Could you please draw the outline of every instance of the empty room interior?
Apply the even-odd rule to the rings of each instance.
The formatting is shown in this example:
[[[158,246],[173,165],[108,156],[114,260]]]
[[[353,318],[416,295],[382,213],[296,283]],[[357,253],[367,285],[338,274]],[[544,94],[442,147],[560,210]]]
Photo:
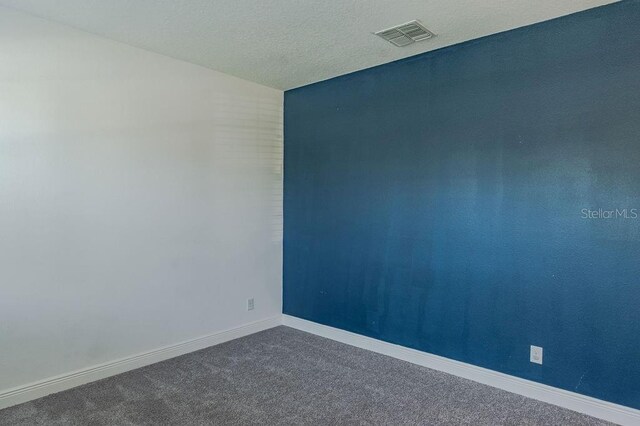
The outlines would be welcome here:
[[[0,0],[0,425],[545,425],[640,425],[640,0]]]

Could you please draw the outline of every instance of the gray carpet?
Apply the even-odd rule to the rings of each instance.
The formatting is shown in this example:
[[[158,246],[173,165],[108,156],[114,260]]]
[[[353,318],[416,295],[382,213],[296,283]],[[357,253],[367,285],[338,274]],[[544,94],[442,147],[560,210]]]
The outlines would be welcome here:
[[[285,327],[273,329],[123,374],[1,411],[0,425],[362,425],[600,425],[605,423],[583,415],[506,392]]]

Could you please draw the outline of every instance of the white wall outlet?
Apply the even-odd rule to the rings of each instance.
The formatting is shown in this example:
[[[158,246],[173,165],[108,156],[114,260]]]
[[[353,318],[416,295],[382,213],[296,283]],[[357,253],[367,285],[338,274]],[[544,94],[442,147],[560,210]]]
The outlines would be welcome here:
[[[254,309],[255,305],[254,304],[254,298],[251,298],[247,299],[247,311],[255,310]]]
[[[543,364],[543,348],[541,347],[531,345],[530,350],[530,362],[538,364]]]

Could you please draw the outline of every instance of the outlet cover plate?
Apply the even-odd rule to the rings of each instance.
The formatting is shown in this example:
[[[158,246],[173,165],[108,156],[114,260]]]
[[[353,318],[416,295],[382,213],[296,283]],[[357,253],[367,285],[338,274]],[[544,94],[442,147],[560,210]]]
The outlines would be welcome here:
[[[543,364],[543,348],[541,347],[531,345],[530,350],[530,362],[538,364]]]

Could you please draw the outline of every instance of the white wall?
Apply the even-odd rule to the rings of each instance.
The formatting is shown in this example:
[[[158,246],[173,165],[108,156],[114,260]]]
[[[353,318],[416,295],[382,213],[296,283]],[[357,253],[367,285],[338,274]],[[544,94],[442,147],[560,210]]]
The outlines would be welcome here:
[[[282,164],[282,92],[4,9],[0,7],[0,391],[9,388],[226,329],[281,313]],[[246,298],[255,296],[256,310],[246,312]]]

